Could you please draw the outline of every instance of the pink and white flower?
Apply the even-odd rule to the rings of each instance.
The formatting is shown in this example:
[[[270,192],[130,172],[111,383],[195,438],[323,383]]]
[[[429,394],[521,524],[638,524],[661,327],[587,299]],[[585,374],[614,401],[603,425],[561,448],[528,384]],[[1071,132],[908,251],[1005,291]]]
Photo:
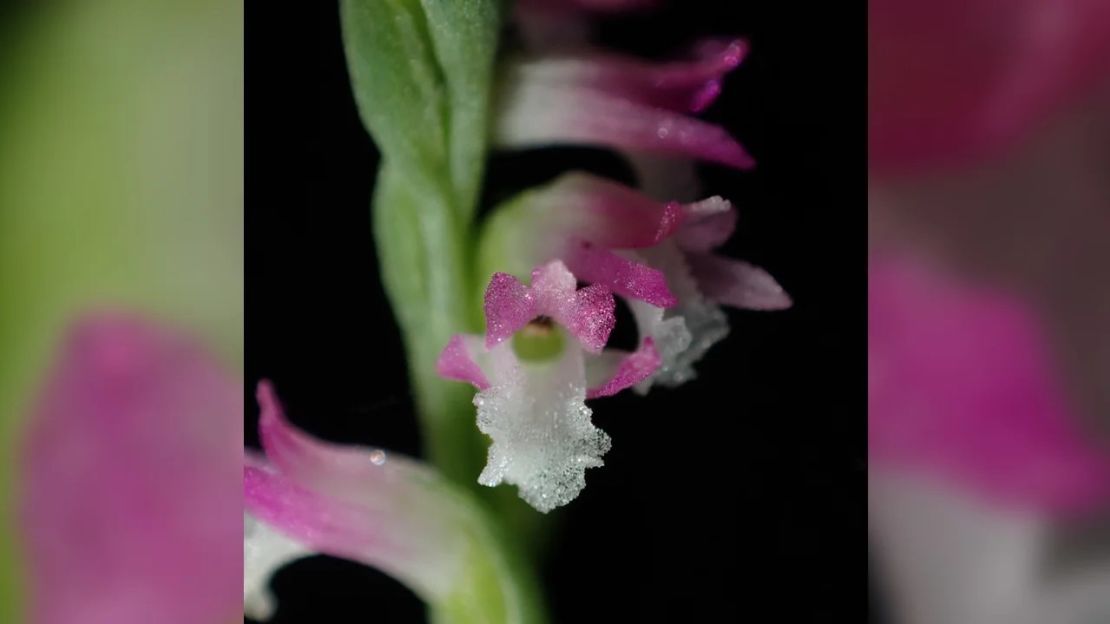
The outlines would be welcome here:
[[[560,258],[577,277],[585,282],[604,285],[627,301],[635,317],[642,339],[650,338],[660,354],[660,368],[637,389],[645,392],[652,381],[672,386],[694,378],[693,364],[714,344],[728,334],[728,324],[720,305],[744,309],[775,310],[791,306],[791,299],[767,272],[751,264],[712,253],[732,235],[737,217],[734,207],[720,196],[691,203],[659,202],[621,184],[585,174],[567,174],[548,186],[522,195],[496,216],[487,235],[487,246],[502,245],[497,257],[511,259],[510,271],[519,272],[522,267]]]
[[[601,457],[610,449],[610,438],[592,424],[585,399],[609,396],[644,380],[660,365],[652,338],[646,338],[634,353],[619,352],[603,349],[615,322],[615,301],[609,289],[597,284],[577,290],[575,277],[561,261],[552,261],[534,269],[530,286],[507,274],[496,273],[485,293],[486,336],[456,335],[446,346],[438,361],[438,372],[445,378],[468,382],[479,390],[475,397],[479,429],[493,439],[487,464],[478,482],[491,487],[505,482],[518,486],[521,498],[544,513],[572,501],[585,486],[585,469],[602,465]]]

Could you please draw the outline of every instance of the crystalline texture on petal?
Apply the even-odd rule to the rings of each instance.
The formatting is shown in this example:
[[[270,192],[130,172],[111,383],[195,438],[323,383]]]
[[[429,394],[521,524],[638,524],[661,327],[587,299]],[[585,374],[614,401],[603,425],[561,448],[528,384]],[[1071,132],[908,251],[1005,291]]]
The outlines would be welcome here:
[[[576,289],[577,280],[562,262],[552,261],[534,269],[530,293],[535,302],[534,313],[550,317],[568,329],[586,349],[592,352],[600,352],[615,324],[615,301],[610,291],[602,286],[591,286],[580,290]]]
[[[508,338],[537,316],[535,303],[531,289],[514,276],[503,273],[494,273],[487,287],[484,300],[484,309],[486,320],[486,346],[491,347]]]
[[[677,300],[669,288],[663,274],[658,270],[604,249],[583,243],[570,246],[565,258],[578,277],[585,281],[603,285],[614,292],[627,298],[643,300],[660,307],[670,307],[677,304]]]
[[[603,465],[601,458],[610,448],[610,438],[590,422],[591,410],[584,404],[586,387],[582,353],[576,346],[568,347],[557,361],[541,364],[523,364],[516,359],[508,345],[500,345],[491,356],[494,370],[491,376],[491,387],[476,394],[474,402],[478,409],[478,428],[492,439],[487,465],[479,477],[479,483],[492,487],[503,482],[518,486],[520,497],[538,510],[546,513],[573,500],[585,486],[585,469]]]

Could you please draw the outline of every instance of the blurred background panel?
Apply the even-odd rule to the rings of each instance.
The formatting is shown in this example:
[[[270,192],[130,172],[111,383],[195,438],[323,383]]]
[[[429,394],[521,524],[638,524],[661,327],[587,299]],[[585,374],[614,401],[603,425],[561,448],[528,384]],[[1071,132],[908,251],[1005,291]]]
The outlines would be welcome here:
[[[16,622],[25,591],[12,519],[20,476],[15,464],[30,405],[67,326],[89,311],[127,311],[178,327],[197,337],[233,371],[241,368],[243,344],[243,214],[243,4],[236,0],[103,0],[9,5],[0,18],[0,622]],[[229,435],[241,440],[241,423],[233,422]]]
[[[869,0],[869,217],[870,221],[869,370],[870,519],[876,603],[886,607],[872,621],[907,624],[1078,623],[1110,621],[1110,221],[1110,4],[1100,0],[936,0]]]

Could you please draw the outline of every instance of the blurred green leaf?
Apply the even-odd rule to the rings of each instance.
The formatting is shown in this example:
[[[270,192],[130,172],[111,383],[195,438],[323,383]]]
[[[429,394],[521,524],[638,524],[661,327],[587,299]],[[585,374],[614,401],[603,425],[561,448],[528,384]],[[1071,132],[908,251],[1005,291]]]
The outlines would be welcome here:
[[[52,4],[30,14],[20,28],[16,53],[0,70],[0,346],[0,456],[5,459],[0,475],[0,622],[18,622],[21,598],[11,520],[20,423],[62,331],[75,316],[88,309],[120,308],[145,312],[191,328],[230,362],[242,361],[242,4],[215,0],[168,2],[153,6],[140,0],[107,0],[103,2]]]

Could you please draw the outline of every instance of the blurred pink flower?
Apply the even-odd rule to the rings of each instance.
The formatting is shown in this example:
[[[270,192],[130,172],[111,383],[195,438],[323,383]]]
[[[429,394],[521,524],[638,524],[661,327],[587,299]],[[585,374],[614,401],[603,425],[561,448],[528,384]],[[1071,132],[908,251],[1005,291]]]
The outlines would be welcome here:
[[[1110,4],[1102,0],[937,0],[928,3],[906,0],[871,0],[869,4],[869,157],[873,171],[892,172],[964,160],[1006,146],[1060,104],[1074,97],[1094,80],[1105,80],[1110,73]]]
[[[1038,320],[1019,299],[997,291],[965,284],[914,261],[899,257],[873,258],[869,272],[869,447],[873,468],[922,473],[971,491],[991,501],[1013,507],[1034,509],[1056,514],[1082,513],[1110,501],[1110,454],[1084,435],[1061,389]]]
[[[207,624],[235,619],[241,605],[237,588],[242,572],[239,474],[243,460],[242,445],[242,387],[190,340],[139,318],[107,315],[84,318],[69,333],[36,407],[22,452],[19,509],[30,581],[30,622],[37,624],[137,624],[155,621],[168,624]]]

